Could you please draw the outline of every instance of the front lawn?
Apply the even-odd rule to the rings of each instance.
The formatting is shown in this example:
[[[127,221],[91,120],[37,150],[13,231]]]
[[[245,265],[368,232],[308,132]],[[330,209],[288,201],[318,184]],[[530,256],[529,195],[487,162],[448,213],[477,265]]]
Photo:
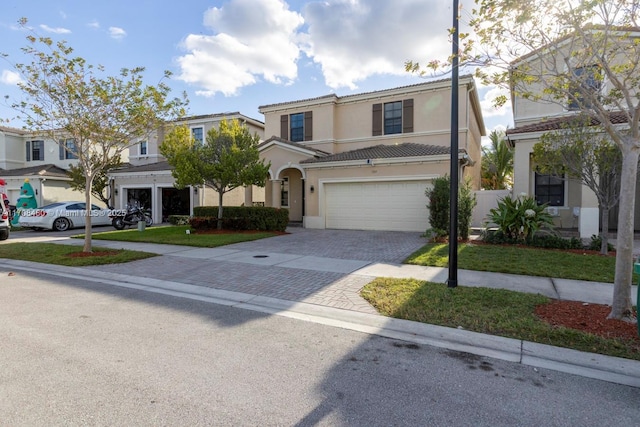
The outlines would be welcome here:
[[[243,231],[231,231],[220,233],[213,232],[209,233],[204,232],[198,233],[191,231],[189,226],[155,226],[147,228],[143,231],[138,231],[137,228],[118,231],[112,231],[96,233],[92,233],[92,238],[98,240],[106,240],[130,242],[168,244],[210,248],[248,241],[256,240],[279,235],[281,233],[266,231],[249,232]],[[79,238],[83,238],[83,235],[73,236]],[[191,234],[186,234],[188,230]]]
[[[93,254],[82,254],[82,247],[75,245],[68,245],[49,243],[34,243],[16,242],[14,243],[7,243],[0,245],[0,258],[30,261],[68,266],[83,266],[122,263],[143,259],[156,256],[156,254],[138,251],[93,247]]]
[[[458,268],[462,269],[516,274],[613,283],[615,268],[615,257],[583,252],[578,253],[559,250],[544,249],[521,246],[497,245],[467,243],[458,245]],[[418,265],[448,267],[448,244],[430,243],[415,252],[406,259],[405,263]],[[636,278],[634,274],[634,283]]]
[[[507,337],[583,351],[640,360],[640,341],[635,334],[631,339],[617,338],[608,338],[560,326],[552,326],[538,318],[534,312],[536,306],[553,301],[544,296],[497,289],[456,287],[452,289],[443,284],[407,279],[378,278],[364,287],[360,294],[383,315],[403,319],[455,328],[461,327],[466,330]],[[626,325],[633,328],[637,325]]]

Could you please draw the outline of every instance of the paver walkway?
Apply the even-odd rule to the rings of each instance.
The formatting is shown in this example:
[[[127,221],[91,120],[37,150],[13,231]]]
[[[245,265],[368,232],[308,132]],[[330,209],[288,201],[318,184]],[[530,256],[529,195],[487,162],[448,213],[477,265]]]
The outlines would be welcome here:
[[[372,263],[400,263],[410,254],[424,245],[426,240],[415,233],[338,230],[313,230],[291,227],[288,234],[271,238],[229,245],[222,248],[195,248],[174,246],[162,248],[163,256],[128,263],[124,266],[120,265],[91,266],[84,269],[123,273],[123,267],[134,276],[152,278],[288,300],[315,304],[375,314],[375,309],[359,295],[360,289],[373,279],[370,275],[351,274]],[[95,241],[94,246],[123,247],[123,242]],[[150,250],[149,246],[140,245],[140,250]]]

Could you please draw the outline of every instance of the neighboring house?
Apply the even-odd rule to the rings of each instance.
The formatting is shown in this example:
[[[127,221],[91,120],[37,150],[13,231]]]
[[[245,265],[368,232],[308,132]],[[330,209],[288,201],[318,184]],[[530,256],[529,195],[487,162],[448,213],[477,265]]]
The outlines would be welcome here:
[[[175,180],[171,173],[171,167],[158,150],[163,138],[163,130],[155,133],[147,140],[134,141],[128,152],[129,163],[118,169],[110,172],[113,202],[114,208],[121,208],[129,204],[137,203],[151,210],[154,223],[165,222],[170,215],[192,215],[194,206],[218,206],[218,194],[213,189],[200,187],[174,188]],[[262,141],[264,134],[264,124],[260,121],[235,112],[185,117],[174,124],[189,126],[194,138],[198,141],[204,142],[207,132],[213,128],[217,128],[222,120],[237,120],[247,125],[251,134],[257,133]],[[264,201],[264,189],[256,188],[251,192],[253,199],[249,198],[249,192],[242,188],[238,188],[224,195],[223,204],[232,206]]]
[[[271,162],[265,198],[266,205],[289,209],[290,222],[301,222],[304,227],[313,228],[424,231],[429,228],[426,190],[436,178],[450,173],[450,133],[451,79],[445,79],[391,89],[346,96],[329,95],[316,98],[261,106],[259,111],[265,115],[265,135],[271,136],[259,146],[261,157]],[[486,134],[476,86],[472,76],[462,76],[459,81],[459,161],[461,173],[470,179],[474,189],[480,188],[481,137]]]
[[[568,98],[564,104],[544,98],[536,99],[527,99],[512,92],[512,104],[515,127],[506,131],[508,140],[514,148],[514,176],[513,195],[525,193],[534,196],[539,204],[548,203],[548,212],[553,216],[556,227],[565,228],[577,228],[581,238],[588,238],[599,233],[599,210],[596,195],[578,180],[566,177],[538,173],[536,165],[532,157],[533,148],[543,134],[558,130],[579,112],[577,102]],[[584,85],[596,94],[605,94],[610,88],[606,81],[602,82],[594,78],[594,66],[578,66],[570,71],[579,76],[585,76]],[[618,112],[611,112],[613,125],[627,126],[626,119]],[[531,62],[534,70],[538,56],[530,54],[515,62],[514,67],[525,62]],[[617,225],[617,207],[610,211],[609,225],[614,229]],[[564,55],[557,54],[555,60],[559,63],[563,60],[562,56],[571,57],[566,51],[571,47],[560,44],[560,50]],[[635,213],[636,231],[640,225],[640,210],[636,206]],[[563,69],[567,71],[566,64]],[[636,202],[640,199],[637,195]]]
[[[52,140],[27,131],[8,127],[0,127],[0,175],[7,183],[5,190],[11,203],[14,204],[20,193],[20,188],[27,178],[35,190],[38,207],[52,202],[73,200],[83,198],[81,194],[70,189],[69,184],[70,180],[65,173],[70,164],[76,164],[77,160],[74,154],[62,148],[63,143],[73,152],[74,145],[73,140],[64,140],[59,144]]]

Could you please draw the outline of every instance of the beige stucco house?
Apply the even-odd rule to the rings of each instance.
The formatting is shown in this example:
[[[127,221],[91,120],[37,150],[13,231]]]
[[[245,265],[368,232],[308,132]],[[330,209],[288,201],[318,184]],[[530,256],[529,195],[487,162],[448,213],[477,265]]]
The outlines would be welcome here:
[[[308,228],[424,231],[429,228],[426,191],[434,178],[450,173],[450,131],[451,79],[445,79],[408,86],[341,97],[334,94],[315,98],[261,106],[259,110],[264,114],[267,139],[259,147],[261,157],[271,163],[265,197],[266,206],[289,208],[291,222],[298,222]],[[471,75],[459,79],[459,171],[471,180],[474,189],[479,189],[480,177],[481,138],[485,131],[476,85]]]
[[[171,173],[171,168],[158,149],[163,137],[163,130],[154,133],[147,139],[134,141],[128,152],[129,163],[125,166],[109,173],[114,207],[119,208],[136,203],[151,211],[154,222],[158,223],[167,221],[169,215],[192,215],[194,206],[218,206],[218,194],[210,188],[199,187],[175,188],[175,180]],[[204,141],[209,130],[218,127],[221,121],[236,119],[247,125],[251,134],[257,134],[263,141],[264,125],[261,121],[234,112],[186,117],[176,122],[176,124],[185,125],[191,129],[193,137],[197,140]],[[264,202],[264,189],[256,187],[250,191],[243,188],[238,188],[224,195],[223,205],[236,206],[245,204]]]
[[[541,95],[537,97],[523,96],[512,90],[512,104],[514,120],[514,128],[507,130],[507,138],[514,148],[514,177],[513,194],[517,195],[523,193],[534,196],[540,204],[548,203],[547,211],[554,217],[555,226],[562,228],[577,228],[581,238],[588,238],[599,233],[599,211],[596,195],[578,180],[562,176],[547,175],[539,173],[532,155],[534,146],[546,132],[561,130],[562,126],[579,112],[577,97],[560,101],[544,94],[540,83],[530,85],[530,91]],[[546,75],[571,72],[583,78],[583,87],[588,89],[589,96],[599,97],[609,92],[613,86],[609,80],[593,78],[596,65],[575,63],[576,59],[572,51],[574,47],[570,38],[566,37],[553,44],[554,48],[540,49],[513,62],[513,67],[525,72],[530,68],[532,75],[539,75],[541,70],[547,70]],[[611,111],[610,120],[614,126],[628,126],[625,116],[619,112]],[[616,207],[610,211],[609,224],[612,228],[616,228],[618,212]],[[636,196],[635,222],[637,230],[640,225],[640,209],[636,206],[640,197]],[[579,100],[589,103],[589,98],[582,92]],[[614,57],[609,60],[613,64],[618,60]],[[634,31],[635,38],[640,35],[640,31]]]
[[[34,189],[38,206],[60,201],[83,200],[83,195],[70,189],[69,184],[70,180],[65,173],[70,164],[77,164],[77,160],[73,154],[73,140],[60,141],[61,145],[53,140],[28,131],[7,127],[0,127],[0,178],[6,182],[5,191],[10,202],[14,204],[20,194],[20,188],[27,178]],[[63,149],[61,143],[67,146],[71,151]]]

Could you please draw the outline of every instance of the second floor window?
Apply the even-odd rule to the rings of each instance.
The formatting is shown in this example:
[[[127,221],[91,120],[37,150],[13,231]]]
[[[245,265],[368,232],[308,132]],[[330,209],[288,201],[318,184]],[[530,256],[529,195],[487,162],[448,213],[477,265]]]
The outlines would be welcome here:
[[[290,114],[290,140],[293,142],[299,142],[304,140],[304,113],[298,113],[296,114]]]
[[[147,155],[147,141],[141,141],[139,144],[139,155],[142,156]]]
[[[40,140],[34,141],[27,141],[26,146],[26,161],[40,161],[44,160],[44,141]]]
[[[68,139],[59,141],[59,160],[77,159],[77,148],[74,139]]]
[[[193,137],[198,143],[202,144],[204,141],[204,131],[202,127],[195,127],[191,129]]]
[[[402,133],[402,101],[384,103],[384,134],[393,134]]]
[[[382,103],[372,104],[372,136],[379,136],[414,132],[414,116],[413,99],[406,99],[401,101],[395,101],[382,104]]]
[[[564,192],[565,188],[563,176],[543,174],[536,172],[535,175],[535,196],[536,200],[539,205],[546,204],[550,206],[564,206]]]
[[[596,95],[601,91],[602,83],[599,73],[599,67],[595,65],[578,67],[573,70],[574,77],[579,84],[574,85],[574,89],[569,97],[567,108],[572,111],[591,107],[591,102],[587,94]]]

